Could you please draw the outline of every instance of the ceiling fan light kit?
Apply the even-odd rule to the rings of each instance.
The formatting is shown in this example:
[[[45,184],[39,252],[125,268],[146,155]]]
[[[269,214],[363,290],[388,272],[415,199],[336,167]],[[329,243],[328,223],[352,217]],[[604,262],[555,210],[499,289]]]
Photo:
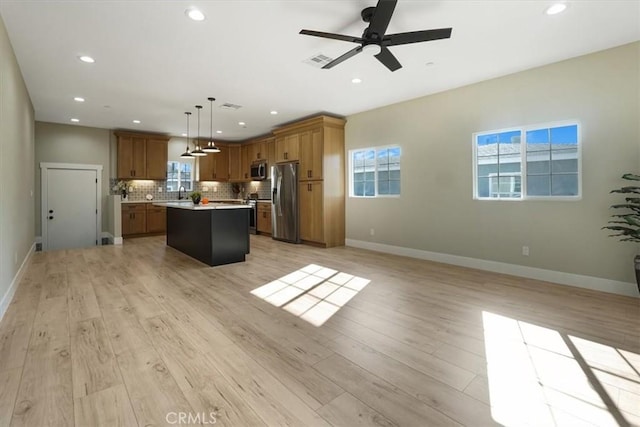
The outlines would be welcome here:
[[[398,0],[378,0],[376,7],[368,7],[362,10],[361,15],[362,20],[370,24],[364,31],[362,37],[357,37],[303,29],[300,34],[355,43],[360,45],[347,52],[323,66],[322,69],[329,69],[354,56],[364,51],[373,55],[392,72],[403,67],[387,47],[451,38],[452,28],[446,28],[426,30],[392,34],[385,34],[394,12]]]

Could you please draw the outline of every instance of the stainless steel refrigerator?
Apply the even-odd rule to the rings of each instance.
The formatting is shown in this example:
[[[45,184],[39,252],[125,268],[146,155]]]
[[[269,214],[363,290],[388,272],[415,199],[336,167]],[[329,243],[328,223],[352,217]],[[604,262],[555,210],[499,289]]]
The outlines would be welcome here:
[[[296,243],[300,243],[299,230],[299,208],[297,184],[298,162],[276,163],[271,169],[272,209],[272,236],[274,239]]]

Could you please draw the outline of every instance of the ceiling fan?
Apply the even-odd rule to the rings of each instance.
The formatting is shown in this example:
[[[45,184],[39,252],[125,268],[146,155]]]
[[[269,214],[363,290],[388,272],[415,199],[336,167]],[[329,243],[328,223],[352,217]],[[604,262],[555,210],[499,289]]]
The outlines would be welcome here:
[[[329,69],[365,50],[377,50],[375,57],[392,72],[403,67],[387,47],[392,46],[450,38],[453,28],[445,28],[390,34],[385,34],[398,0],[378,0],[377,6],[364,8],[361,13],[362,20],[370,24],[364,31],[362,37],[357,37],[303,29],[300,34],[332,39],[356,43],[360,45],[340,56],[322,67],[324,69]]]

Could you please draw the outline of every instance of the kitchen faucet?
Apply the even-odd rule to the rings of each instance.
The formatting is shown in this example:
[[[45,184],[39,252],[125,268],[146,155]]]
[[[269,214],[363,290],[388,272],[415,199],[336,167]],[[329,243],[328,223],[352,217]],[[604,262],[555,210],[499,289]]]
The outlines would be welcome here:
[[[182,194],[182,192],[186,191],[184,186],[180,186],[179,188],[178,195],[178,200],[182,200],[183,199]]]

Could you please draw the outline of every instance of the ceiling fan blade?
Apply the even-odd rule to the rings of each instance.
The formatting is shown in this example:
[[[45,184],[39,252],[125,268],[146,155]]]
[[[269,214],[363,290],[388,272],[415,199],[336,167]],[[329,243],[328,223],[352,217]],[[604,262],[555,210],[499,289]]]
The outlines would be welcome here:
[[[338,34],[302,29],[299,34],[325,38],[338,40],[356,43],[361,43],[365,40],[363,38]]]
[[[324,69],[329,69],[352,57],[361,52],[363,48],[362,46],[359,46],[349,51],[337,58],[322,67]]]
[[[374,34],[378,34],[378,39],[382,39],[386,31],[391,19],[398,0],[379,0],[376,7],[368,28],[366,32],[369,37]]]
[[[418,31],[401,33],[386,35],[383,40],[383,44],[386,46],[393,46],[442,39],[451,38],[452,28],[440,28],[442,29],[437,29]]]
[[[384,46],[381,46],[381,52],[374,56],[391,71],[395,71],[400,68],[403,68],[399,62],[391,52],[391,51]]]

